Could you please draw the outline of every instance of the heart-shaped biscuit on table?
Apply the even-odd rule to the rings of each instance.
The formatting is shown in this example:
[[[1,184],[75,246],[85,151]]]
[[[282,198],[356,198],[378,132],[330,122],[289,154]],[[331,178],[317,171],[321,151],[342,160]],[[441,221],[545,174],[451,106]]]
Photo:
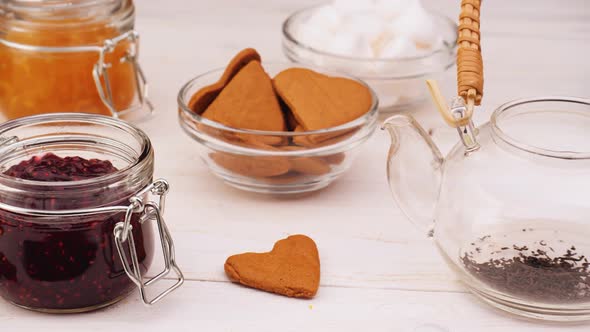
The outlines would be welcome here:
[[[289,108],[298,124],[306,131],[323,129],[341,125],[356,119],[367,113],[370,109],[372,104],[372,95],[369,89],[364,85],[351,79],[338,77],[332,77],[302,68],[290,68],[279,73],[273,80],[275,90]]]
[[[224,266],[226,274],[233,281],[254,288],[291,297],[302,298],[311,298],[315,296],[319,287],[320,277],[320,263],[318,251],[315,242],[305,235],[294,235],[276,242],[271,252],[264,253],[247,253],[235,255],[228,258]]]
[[[218,95],[222,90],[240,70],[250,62],[255,61],[261,62],[261,58],[257,51],[251,48],[247,48],[238,53],[230,62],[226,68],[221,78],[215,83],[200,89],[191,98],[188,104],[189,108],[194,112],[198,114],[202,114]]]

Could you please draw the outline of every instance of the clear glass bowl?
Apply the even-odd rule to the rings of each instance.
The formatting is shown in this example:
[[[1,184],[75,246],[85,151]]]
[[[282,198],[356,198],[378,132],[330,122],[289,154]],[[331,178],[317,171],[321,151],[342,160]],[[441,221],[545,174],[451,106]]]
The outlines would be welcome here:
[[[433,13],[434,23],[443,38],[443,46],[428,54],[416,57],[396,58],[368,58],[343,56],[316,49],[307,45],[297,38],[296,30],[302,23],[307,21],[316,11],[321,10],[325,5],[304,9],[293,14],[283,23],[283,51],[290,60],[301,64],[319,67],[326,70],[346,73],[360,78],[372,87],[378,96],[380,105],[380,111],[388,112],[407,109],[427,99],[428,91],[424,83],[425,79],[443,80],[448,69],[454,65],[456,56],[457,26],[453,21],[441,14]]]
[[[249,130],[232,128],[204,118],[190,110],[187,104],[193,94],[202,88],[217,81],[225,69],[221,68],[205,73],[191,80],[182,87],[178,95],[179,115],[179,122],[184,131],[196,141],[200,156],[212,173],[230,185],[248,191],[273,194],[293,194],[314,191],[325,187],[338,178],[350,167],[359,148],[376,130],[378,118],[378,100],[373,90],[371,92],[373,99],[372,106],[368,113],[348,123],[333,128],[304,132],[282,132]],[[285,69],[292,68],[294,64],[264,64],[264,68],[271,77]],[[313,69],[331,76],[347,77],[343,75]],[[364,85],[362,81],[349,77]]]

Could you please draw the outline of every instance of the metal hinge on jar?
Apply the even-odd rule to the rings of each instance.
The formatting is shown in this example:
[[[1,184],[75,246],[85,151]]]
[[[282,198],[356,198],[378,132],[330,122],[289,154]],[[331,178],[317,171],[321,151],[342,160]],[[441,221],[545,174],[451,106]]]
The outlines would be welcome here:
[[[44,217],[82,216],[106,213],[125,213],[125,220],[116,224],[113,232],[117,249],[125,271],[128,277],[138,286],[142,300],[147,305],[154,304],[181,286],[184,281],[184,277],[176,262],[174,244],[170,233],[163,218],[163,213],[166,195],[169,189],[169,185],[167,181],[159,179],[144,188],[131,198],[129,206],[111,206],[72,210],[39,210],[13,206],[0,200],[0,209],[21,215]],[[164,259],[164,269],[154,277],[145,282],[139,266],[139,261],[132,233],[132,216],[139,214],[138,222],[142,224],[152,220],[156,221]],[[147,299],[146,288],[168,275],[173,271],[176,275],[176,280],[174,284],[152,299]],[[145,197],[149,194],[159,197],[158,203],[150,200],[144,203]]]
[[[145,188],[135,196],[130,199],[131,203],[127,209],[124,222],[120,222],[115,225],[114,232],[116,246],[125,271],[129,278],[138,286],[142,300],[146,305],[150,305],[154,304],[173,291],[181,286],[184,281],[184,277],[176,263],[175,258],[175,254],[173,241],[165,222],[164,223],[163,214],[165,199],[169,186],[165,180],[160,179]],[[133,228],[131,224],[132,216],[136,214],[140,214],[138,222],[143,223],[150,220],[155,220],[157,226],[163,254],[164,262],[164,269],[155,276],[145,281],[140,269],[135,243],[131,233]],[[167,276],[172,270],[176,275],[176,282],[171,286],[150,300],[146,293],[146,288],[161,279]],[[142,198],[146,193],[150,193],[159,197],[159,202],[157,203],[150,201],[144,203]],[[128,243],[129,257],[126,252],[125,243]]]
[[[151,114],[154,108],[148,98],[148,84],[142,69],[137,60],[139,35],[134,29],[114,38],[106,40],[99,53],[99,59],[93,69],[93,76],[97,89],[100,98],[111,113],[113,117],[118,118],[127,113],[147,108]],[[139,101],[139,105],[134,106],[124,110],[117,110],[114,104],[112,90],[108,72],[111,64],[105,61],[106,54],[111,53],[115,50],[116,46],[123,41],[127,41],[131,44],[123,58],[118,60],[122,62],[127,62],[132,65],[135,78],[137,94]]]

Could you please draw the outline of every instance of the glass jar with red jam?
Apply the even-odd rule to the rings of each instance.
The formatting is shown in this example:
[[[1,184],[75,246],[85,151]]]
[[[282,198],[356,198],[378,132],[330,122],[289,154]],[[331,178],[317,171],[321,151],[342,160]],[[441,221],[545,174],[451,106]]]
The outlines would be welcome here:
[[[153,180],[154,152],[147,135],[133,126],[110,117],[89,114],[63,113],[20,118],[0,125],[0,296],[19,307],[46,312],[80,312],[94,310],[117,302],[138,287],[143,301],[147,304],[153,304],[182,284],[183,277],[175,262],[173,242],[162,215],[168,184],[165,180]],[[145,292],[147,286],[173,272],[176,282],[156,297],[148,298]],[[164,268],[148,281],[143,277],[151,265],[157,247],[163,254]]]
[[[11,119],[35,114],[67,112],[79,112],[117,116],[123,116],[127,119],[142,117],[153,109],[147,98],[146,82],[138,62],[139,46],[139,34],[134,30],[135,8],[132,0],[10,0],[0,2],[0,82],[0,118]]]

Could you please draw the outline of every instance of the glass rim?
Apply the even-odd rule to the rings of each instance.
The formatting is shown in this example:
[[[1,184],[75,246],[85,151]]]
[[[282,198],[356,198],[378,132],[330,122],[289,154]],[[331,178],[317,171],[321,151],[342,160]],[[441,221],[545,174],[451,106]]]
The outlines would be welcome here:
[[[434,56],[452,51],[456,48],[458,37],[457,32],[451,42],[443,41],[443,47],[438,48],[427,53],[415,56],[379,58],[348,56],[320,50],[304,43],[295,37],[291,30],[293,23],[300,15],[320,9],[328,4],[322,4],[304,8],[293,13],[282,23],[282,34],[285,39],[295,45],[315,54],[342,60],[353,61],[359,63],[378,63],[387,62],[385,63],[395,62],[402,63],[422,60],[430,58]],[[440,13],[432,10],[426,10],[430,13],[447,24],[455,31],[459,28],[455,21]]]
[[[19,8],[36,10],[40,10],[43,8],[47,8],[52,10],[61,9],[74,9],[98,6],[109,5],[115,5],[121,3],[126,0],[79,0],[75,1],[67,0],[9,0],[11,1],[6,1],[4,6],[8,8]]]
[[[29,30],[35,31],[40,29],[65,30],[63,29],[82,27],[102,22],[106,25],[114,22],[119,25],[124,25],[133,20],[135,15],[135,8],[132,0],[85,0],[74,3],[72,1],[60,0],[45,1],[39,0],[15,0],[0,2],[0,23],[3,21],[10,21],[10,25],[4,26],[0,24],[0,32],[14,28],[26,32]],[[105,11],[99,15],[88,15],[88,11],[97,9]]]
[[[60,122],[68,122],[94,124],[120,129],[133,136],[138,138],[138,141],[141,145],[141,150],[135,160],[124,167],[112,173],[94,178],[74,181],[39,181],[16,178],[0,173],[0,179],[4,183],[17,186],[55,188],[74,190],[78,189],[83,190],[90,187],[115,183],[127,176],[130,171],[138,168],[142,169],[150,160],[149,156],[153,154],[153,148],[150,140],[146,133],[137,127],[128,123],[109,116],[81,113],[50,113],[23,117],[8,121],[0,125],[0,138],[11,131],[22,126],[45,124]],[[19,142],[4,144],[0,141],[0,155],[14,148],[14,144],[19,144]]]
[[[502,115],[519,106],[532,103],[551,102],[573,103],[590,106],[590,99],[581,97],[559,96],[541,96],[543,97],[522,98],[505,103],[496,108],[493,113],[490,121],[492,129],[492,133],[497,137],[512,147],[537,155],[545,157],[572,160],[579,160],[590,159],[590,151],[563,151],[544,148],[525,143],[513,137],[505,132],[501,127],[499,122]],[[590,112],[587,114],[590,116]]]

